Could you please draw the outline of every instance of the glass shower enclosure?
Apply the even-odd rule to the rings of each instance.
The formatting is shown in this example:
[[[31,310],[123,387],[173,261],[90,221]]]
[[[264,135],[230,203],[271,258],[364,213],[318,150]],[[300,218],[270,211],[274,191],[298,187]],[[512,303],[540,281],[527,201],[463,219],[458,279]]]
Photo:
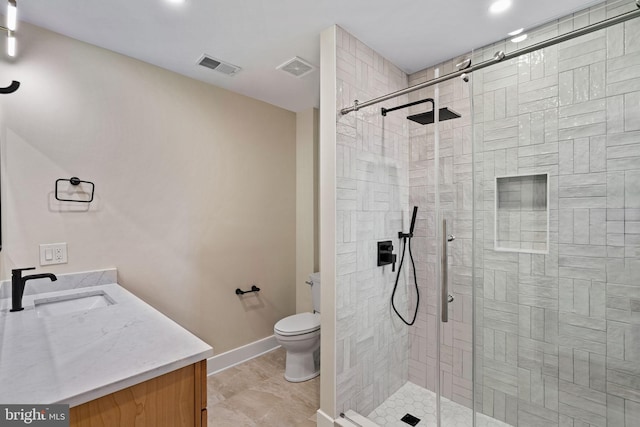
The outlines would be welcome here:
[[[340,28],[338,38],[338,107],[417,85],[466,67],[465,58],[476,64],[496,58],[496,51],[509,56],[464,78],[457,77],[338,117],[337,164],[338,247],[337,302],[337,409],[356,425],[417,426],[512,426],[631,427],[640,425],[640,42],[640,19],[632,19],[509,58],[510,53],[639,9],[634,1],[610,1],[530,30],[525,40],[500,42],[408,76]],[[419,208],[411,246],[415,264],[405,261],[401,272],[374,264],[376,242],[392,240],[399,262],[403,245],[397,233],[408,231],[412,206]],[[399,281],[394,304],[410,319],[418,303],[412,280],[415,272],[420,296],[416,322],[410,327],[399,321],[390,304],[394,282]],[[433,109],[432,122],[420,125],[407,117]],[[429,98],[434,101],[400,109],[383,116],[379,108],[391,108]]]
[[[473,74],[475,225],[475,408],[478,413],[514,426],[595,426],[604,427],[640,425],[640,331],[636,305],[640,289],[640,239],[636,229],[640,205],[640,46],[637,42],[640,22],[637,18],[514,58]],[[530,37],[534,43],[638,9],[634,2],[620,1],[605,3],[537,29]],[[473,55],[478,61],[490,54],[486,49]],[[505,42],[501,50],[517,47],[515,43]]]

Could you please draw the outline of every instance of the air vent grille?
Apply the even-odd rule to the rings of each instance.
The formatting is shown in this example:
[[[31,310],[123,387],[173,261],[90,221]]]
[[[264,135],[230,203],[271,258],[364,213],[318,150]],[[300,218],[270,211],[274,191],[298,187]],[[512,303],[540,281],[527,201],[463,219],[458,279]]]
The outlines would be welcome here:
[[[219,63],[221,64],[216,68],[216,71],[218,71],[224,74],[230,75],[234,75],[235,74],[239,71],[239,67],[237,67],[227,64],[223,63]]]
[[[209,68],[216,71],[229,76],[233,76],[238,73],[241,69],[240,67],[230,64],[214,58],[207,55],[203,55],[198,62],[198,64],[204,67]]]
[[[295,77],[299,78],[304,76],[314,71],[315,67],[308,62],[298,57],[294,57],[277,67],[277,69],[281,70]]]
[[[206,57],[203,57],[199,63],[199,65],[212,69],[216,69],[221,63],[220,62],[213,59],[205,56]]]

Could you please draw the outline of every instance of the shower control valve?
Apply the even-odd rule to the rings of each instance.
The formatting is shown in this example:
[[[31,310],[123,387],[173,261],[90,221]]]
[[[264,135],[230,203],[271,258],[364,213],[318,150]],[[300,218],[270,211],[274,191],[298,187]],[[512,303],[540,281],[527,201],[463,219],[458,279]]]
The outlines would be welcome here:
[[[382,266],[392,264],[392,272],[395,272],[395,265],[397,257],[393,252],[393,246],[392,241],[384,241],[378,242],[377,263],[378,266]]]

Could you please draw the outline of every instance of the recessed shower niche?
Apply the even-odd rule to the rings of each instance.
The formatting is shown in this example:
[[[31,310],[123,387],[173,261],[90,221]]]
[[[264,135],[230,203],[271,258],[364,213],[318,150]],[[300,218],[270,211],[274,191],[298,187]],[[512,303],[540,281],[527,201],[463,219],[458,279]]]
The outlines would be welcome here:
[[[536,175],[520,175],[496,177],[495,186],[495,250],[530,253],[548,253],[549,220],[548,183],[548,174],[538,174]]]

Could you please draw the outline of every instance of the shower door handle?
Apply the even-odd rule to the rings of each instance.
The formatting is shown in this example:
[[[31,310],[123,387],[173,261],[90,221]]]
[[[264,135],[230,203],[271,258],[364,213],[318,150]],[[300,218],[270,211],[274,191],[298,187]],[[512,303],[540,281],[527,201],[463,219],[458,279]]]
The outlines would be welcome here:
[[[448,322],[448,312],[449,298],[450,296],[448,290],[448,258],[447,247],[449,239],[447,232],[447,226],[446,219],[442,219],[442,240],[441,263],[441,322]],[[456,237],[450,236],[452,237],[451,241]]]

